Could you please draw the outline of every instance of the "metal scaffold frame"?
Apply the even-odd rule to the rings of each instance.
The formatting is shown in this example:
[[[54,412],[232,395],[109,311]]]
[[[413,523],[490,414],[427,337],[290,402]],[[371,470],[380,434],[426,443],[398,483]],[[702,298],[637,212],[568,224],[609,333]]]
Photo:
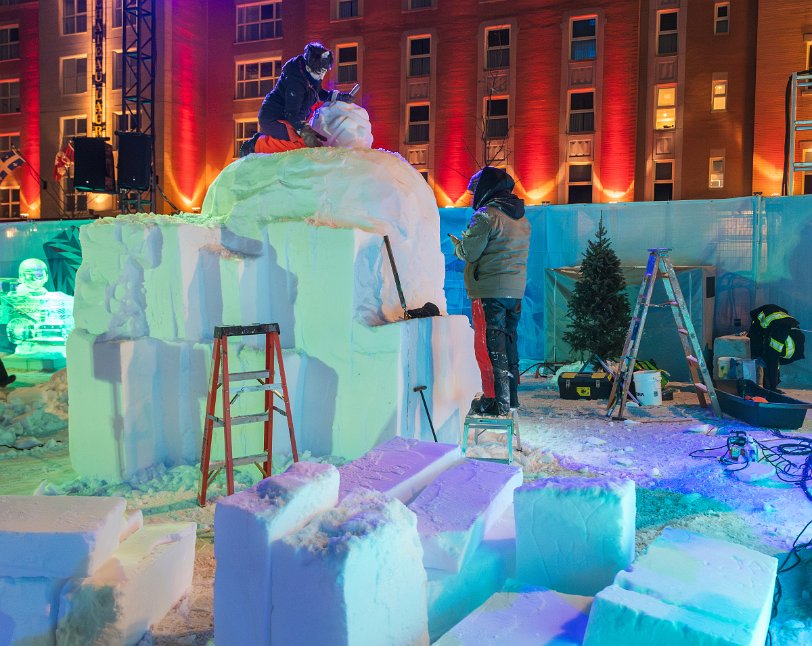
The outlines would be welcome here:
[[[795,72],[791,75],[790,84],[790,101],[788,118],[789,136],[788,152],[789,156],[789,171],[786,176],[787,184],[787,195],[794,195],[794,176],[796,172],[812,172],[812,162],[796,160],[796,152],[795,148],[797,133],[803,131],[812,131],[812,119],[798,119],[798,94],[812,91],[812,70],[807,70],[803,72]]]
[[[121,191],[121,209],[130,212],[155,211],[156,190],[155,137],[154,121],[156,40],[155,35],[155,0],[123,0],[122,47],[123,54],[122,115],[126,115],[129,130],[146,134],[150,140],[150,189],[140,193],[136,191]]]

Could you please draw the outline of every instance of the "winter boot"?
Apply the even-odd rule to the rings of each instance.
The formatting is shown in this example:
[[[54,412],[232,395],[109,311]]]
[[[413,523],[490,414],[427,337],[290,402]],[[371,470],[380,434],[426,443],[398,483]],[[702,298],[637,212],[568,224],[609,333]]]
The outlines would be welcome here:
[[[251,139],[244,141],[240,148],[240,158],[244,157],[255,152],[255,146],[257,141],[261,135],[261,132],[256,132]]]

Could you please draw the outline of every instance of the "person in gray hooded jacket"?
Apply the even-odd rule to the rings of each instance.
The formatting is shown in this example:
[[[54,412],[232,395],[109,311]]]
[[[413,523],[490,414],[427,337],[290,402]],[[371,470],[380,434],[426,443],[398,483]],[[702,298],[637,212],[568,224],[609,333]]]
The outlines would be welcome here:
[[[475,336],[475,354],[480,369],[484,396],[472,401],[472,411],[477,414],[506,415],[519,405],[517,391],[519,381],[517,331],[526,284],[526,271],[531,227],[525,215],[524,202],[512,193],[515,184],[513,178],[503,169],[487,166],[472,177],[468,188],[473,194],[474,215],[460,239],[452,236],[457,257],[465,261],[464,280],[467,293],[472,300],[472,313]]]

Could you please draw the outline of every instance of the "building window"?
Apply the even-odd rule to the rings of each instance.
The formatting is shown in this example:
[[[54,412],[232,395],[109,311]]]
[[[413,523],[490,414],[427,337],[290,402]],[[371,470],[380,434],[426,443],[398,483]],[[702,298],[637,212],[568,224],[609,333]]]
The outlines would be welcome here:
[[[729,2],[723,2],[714,4],[714,33],[718,35],[721,34],[725,35],[729,33],[729,16],[730,6]]]
[[[712,111],[722,111],[726,110],[727,88],[727,80],[714,80],[712,84]]]
[[[347,45],[339,45],[337,48],[337,83],[341,84],[358,83],[358,44],[349,44]]]
[[[112,145],[114,150],[118,150],[119,146],[119,132],[129,132],[138,130],[136,115],[129,112],[123,114],[118,112],[114,113],[114,122],[115,126],[113,136],[113,141]]]
[[[594,111],[594,91],[586,92],[574,92],[570,94],[569,109],[569,134],[575,133],[594,132],[595,128]]]
[[[14,149],[20,149],[20,137],[19,133],[12,134],[0,135],[0,154],[12,151]]]
[[[257,120],[252,120],[250,121],[239,121],[235,122],[235,140],[234,157],[239,157],[239,152],[241,147],[244,142],[252,138],[255,133],[259,130]]]
[[[570,60],[575,61],[596,59],[597,55],[596,24],[597,20],[595,17],[582,18],[571,20]]]
[[[509,128],[509,120],[508,116],[509,100],[506,96],[497,98],[486,98],[485,103],[485,133],[487,139],[504,139],[508,136]]]
[[[15,26],[0,28],[0,60],[8,60],[19,59],[19,26]]]
[[[806,68],[808,71],[812,71],[812,42],[807,42]]]
[[[83,93],[87,91],[87,57],[62,58],[62,94],[67,95]]]
[[[568,171],[568,204],[585,203],[592,203],[592,163],[586,164],[570,164]]]
[[[658,13],[657,19],[658,23],[657,38],[657,55],[672,55],[677,53],[678,35],[677,31],[678,27],[678,11],[664,11]]]
[[[338,19],[345,19],[360,17],[359,6],[359,0],[338,0],[337,2],[336,15]]]
[[[427,35],[411,37],[408,40],[408,75],[411,77],[428,76],[430,74],[431,62],[431,37]]]
[[[407,106],[408,126],[407,142],[412,144],[429,142],[430,124],[430,106],[427,104],[411,104]]]
[[[62,33],[65,35],[79,33],[83,33],[87,31],[87,0],[62,0]]]
[[[115,28],[121,27],[123,24],[123,0],[114,0],[113,4],[112,17],[112,27]]]
[[[10,187],[8,188],[0,188],[0,218],[16,218],[20,217],[20,189],[17,187]]]
[[[112,90],[121,90],[123,85],[124,61],[122,52],[118,51],[113,51],[112,56]]]
[[[673,161],[654,162],[654,193],[653,197],[654,201],[668,201],[673,199]]]
[[[656,87],[656,103],[655,130],[663,130],[675,128],[675,118],[676,86]]]
[[[812,194],[812,171],[804,173],[803,178],[803,194],[806,195]],[[803,150],[802,161],[808,164],[812,164],[812,147]]]
[[[409,0],[408,4],[408,8],[411,10],[417,9],[432,8],[433,6],[433,0]]]
[[[709,188],[724,188],[725,157],[723,157],[710,157],[709,166]]]
[[[0,81],[0,114],[5,114],[19,112],[20,108],[20,99],[19,80],[12,81]]]
[[[237,64],[236,77],[236,87],[235,98],[239,99],[263,97],[270,92],[281,73],[281,59],[272,59],[264,61],[254,61]]]
[[[237,6],[237,42],[248,42],[282,37],[281,1]]]
[[[510,64],[510,26],[500,26],[486,29],[485,35],[486,51],[486,69],[490,70],[497,69],[509,68]]]
[[[61,119],[61,125],[60,150],[64,150],[67,142],[77,136],[87,136],[87,117],[66,117]]]

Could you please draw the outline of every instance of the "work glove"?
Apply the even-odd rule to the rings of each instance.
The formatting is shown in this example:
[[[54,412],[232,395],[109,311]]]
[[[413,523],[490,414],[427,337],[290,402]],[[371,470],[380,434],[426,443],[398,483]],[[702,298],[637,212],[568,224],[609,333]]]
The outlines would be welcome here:
[[[301,130],[300,133],[307,147],[309,148],[322,147],[327,138],[316,131],[309,125],[304,125]]]
[[[354,99],[355,99],[354,95],[353,95],[348,92],[339,92],[336,100],[339,101],[349,103],[354,103]]]

